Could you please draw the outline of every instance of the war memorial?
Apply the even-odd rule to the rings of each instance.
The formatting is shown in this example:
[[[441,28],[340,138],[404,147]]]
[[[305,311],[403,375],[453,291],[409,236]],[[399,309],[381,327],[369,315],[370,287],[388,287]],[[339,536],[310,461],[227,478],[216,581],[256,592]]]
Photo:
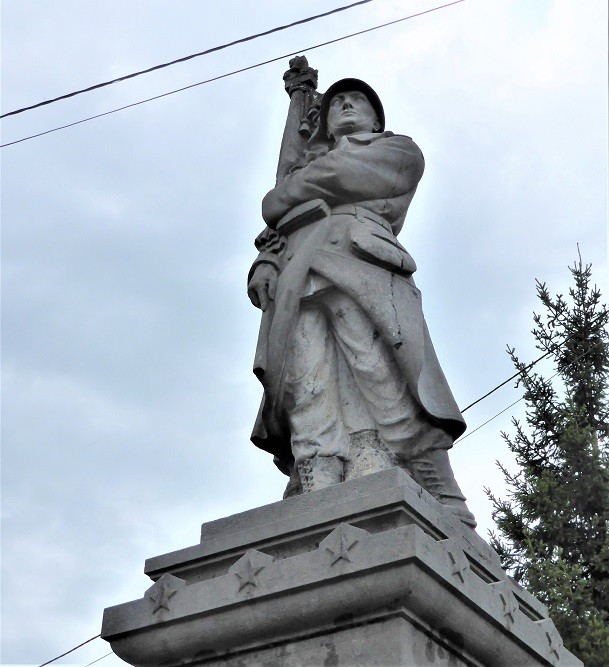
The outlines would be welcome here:
[[[202,525],[200,544],[147,559],[144,570],[153,582],[142,598],[105,609],[102,633],[116,655],[132,665],[289,666],[477,666],[582,665],[564,646],[544,606],[503,571],[497,554],[475,531],[476,521],[452,472],[448,451],[466,427],[434,351],[414,279],[415,261],[397,238],[425,168],[423,154],[412,138],[386,130],[381,99],[369,84],[353,78],[337,81],[323,95],[317,92],[317,74],[303,57],[296,57],[283,77],[290,100],[274,188],[263,198],[262,211],[265,227],[254,242],[258,253],[248,276],[248,296],[262,314],[253,368],[264,389],[252,443],[269,453],[288,481],[283,500]]]

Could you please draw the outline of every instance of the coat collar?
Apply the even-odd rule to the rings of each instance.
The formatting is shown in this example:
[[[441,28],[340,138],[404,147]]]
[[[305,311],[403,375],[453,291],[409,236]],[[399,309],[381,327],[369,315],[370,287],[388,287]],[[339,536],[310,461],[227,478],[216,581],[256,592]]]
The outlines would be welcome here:
[[[341,141],[347,140],[348,142],[357,144],[364,145],[372,143],[377,140],[382,138],[394,136],[394,133],[390,131],[385,131],[381,133],[365,132],[351,135],[347,135],[341,138]]]

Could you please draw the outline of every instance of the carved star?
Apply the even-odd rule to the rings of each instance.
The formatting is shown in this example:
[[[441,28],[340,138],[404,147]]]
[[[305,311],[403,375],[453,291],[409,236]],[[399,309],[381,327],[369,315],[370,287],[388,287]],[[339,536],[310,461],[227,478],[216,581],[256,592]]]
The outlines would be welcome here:
[[[250,549],[228,570],[236,576],[239,582],[239,586],[238,590],[241,591],[249,586],[254,587],[259,587],[258,576],[260,573],[268,564],[273,562],[273,557],[253,549]]]
[[[341,534],[335,547],[325,547],[332,554],[333,558],[330,565],[333,565],[341,559],[351,563],[352,561],[348,551],[357,543],[357,540],[353,541],[348,540],[343,534]]]
[[[162,609],[170,610],[169,603],[170,599],[176,594],[179,589],[185,586],[185,581],[169,574],[165,573],[158,579],[152,587],[147,590],[146,595],[153,603],[153,608],[152,613],[155,614]]]
[[[563,645],[562,639],[559,634],[553,622],[549,619],[545,619],[537,623],[544,629],[546,639],[548,642],[548,647],[549,655],[554,657],[557,662],[560,658],[560,651]]]
[[[265,565],[255,565],[249,557],[243,565],[241,570],[234,573],[238,578],[240,582],[239,587],[239,591],[249,585],[254,586],[258,586],[256,579],[258,574],[264,569]]]
[[[331,567],[341,560],[348,562],[352,562],[350,552],[355,545],[359,543],[359,539],[347,531],[347,525],[341,524],[336,530],[331,533],[325,541],[325,548],[331,555],[332,559],[330,563]],[[350,525],[348,528],[352,528]]]
[[[521,609],[512,590],[506,582],[502,582],[499,584],[494,585],[494,587],[497,591],[502,605],[502,612],[503,616],[506,620],[508,627],[514,624],[517,612]]]
[[[550,654],[555,656],[557,660],[561,657],[559,652],[562,645],[562,639],[558,635],[557,631],[555,629],[552,631],[546,631],[546,637],[548,641]]]
[[[469,573],[470,569],[469,562],[464,554],[463,550],[457,548],[447,550],[447,551],[452,568],[451,574],[455,577],[459,578],[462,584],[464,584]]]

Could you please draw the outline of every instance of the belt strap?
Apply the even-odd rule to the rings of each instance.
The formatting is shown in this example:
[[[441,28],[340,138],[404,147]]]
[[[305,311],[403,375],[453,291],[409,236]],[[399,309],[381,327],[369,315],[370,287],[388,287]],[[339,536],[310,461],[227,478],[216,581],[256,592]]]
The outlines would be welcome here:
[[[276,225],[275,230],[280,234],[286,236],[303,227],[316,222],[330,215],[351,215],[360,219],[371,221],[379,225],[391,233],[391,226],[383,217],[373,212],[358,204],[342,204],[331,209],[322,199],[315,199],[297,206],[292,209],[285,215],[281,219]]]
[[[329,216],[331,211],[328,205],[322,199],[315,199],[299,205],[292,209],[280,219],[275,229],[279,234],[288,235],[298,229],[325,218]]]
[[[390,223],[381,216],[358,204],[342,204],[332,209],[332,214],[343,214],[352,215],[360,219],[371,221],[381,226],[388,231],[393,232]]]

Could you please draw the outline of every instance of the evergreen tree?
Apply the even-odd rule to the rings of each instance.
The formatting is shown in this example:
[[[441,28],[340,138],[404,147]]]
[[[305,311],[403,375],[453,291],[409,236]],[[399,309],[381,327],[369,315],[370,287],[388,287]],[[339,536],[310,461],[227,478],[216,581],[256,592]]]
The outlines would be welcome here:
[[[582,265],[581,256],[570,270],[574,280],[567,300],[561,295],[552,297],[544,283],[537,282],[537,294],[544,307],[543,314],[534,314],[533,335],[537,345],[553,362],[556,374],[547,379],[520,361],[512,347],[507,349],[520,376],[518,382],[523,388],[527,409],[525,426],[513,418],[514,435],[502,434],[520,467],[517,473],[511,473],[499,463],[508,486],[508,499],[500,499],[485,489],[493,505],[493,515],[499,534],[491,533],[491,541],[509,572],[549,607],[550,614],[567,647],[590,667],[606,667],[609,663],[609,414],[608,391],[609,367],[608,307],[601,303],[601,293],[591,282],[591,265]]]

